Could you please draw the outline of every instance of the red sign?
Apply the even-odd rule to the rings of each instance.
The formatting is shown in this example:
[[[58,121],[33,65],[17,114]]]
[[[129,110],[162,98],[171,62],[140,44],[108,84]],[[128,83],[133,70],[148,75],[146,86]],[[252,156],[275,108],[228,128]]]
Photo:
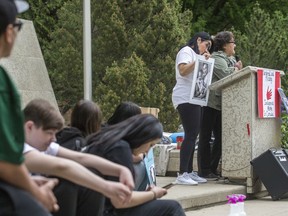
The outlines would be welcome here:
[[[258,69],[257,74],[257,81],[258,105],[258,112],[259,118],[272,118],[279,117],[280,115],[280,98],[278,93],[278,89],[280,86],[280,72],[272,70],[266,69]]]

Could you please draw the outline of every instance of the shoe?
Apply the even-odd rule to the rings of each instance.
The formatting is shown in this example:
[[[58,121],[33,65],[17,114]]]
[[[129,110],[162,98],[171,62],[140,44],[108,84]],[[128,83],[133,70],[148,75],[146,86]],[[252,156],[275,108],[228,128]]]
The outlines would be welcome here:
[[[201,176],[204,178],[208,180],[209,181],[214,181],[220,179],[218,178],[221,178],[213,173],[209,173],[209,174],[205,176]]]
[[[175,184],[190,185],[198,185],[198,182],[195,181],[191,179],[189,174],[186,172],[184,172],[184,173],[180,175],[178,172],[178,177],[176,179]]]
[[[193,172],[189,173],[189,177],[194,181],[198,182],[199,183],[206,183],[207,181],[205,178],[199,177],[197,173],[192,171]]]

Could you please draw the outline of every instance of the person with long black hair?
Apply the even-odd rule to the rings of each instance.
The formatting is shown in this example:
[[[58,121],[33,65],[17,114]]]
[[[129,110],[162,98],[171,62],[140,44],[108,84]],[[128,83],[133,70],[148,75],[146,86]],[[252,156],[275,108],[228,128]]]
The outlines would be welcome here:
[[[192,85],[194,71],[197,55],[204,55],[207,60],[210,57],[209,50],[212,44],[211,38],[209,34],[205,32],[200,32],[195,34],[187,44],[180,49],[176,57],[175,72],[176,70],[176,84],[173,89],[172,98],[173,105],[180,115],[180,119],[184,130],[184,138],[180,152],[180,169],[175,183],[180,184],[196,185],[199,183],[203,183],[207,182],[206,179],[199,177],[197,173],[193,171],[193,159],[196,139],[200,130],[201,114],[201,106],[199,105],[189,103]]]
[[[114,112],[111,117],[107,120],[107,122],[106,126],[111,125],[113,125],[125,120],[135,115],[141,114],[141,109],[136,103],[129,101],[125,101],[127,102],[122,102],[116,107]],[[132,154],[134,170],[135,174],[135,190],[140,191],[145,191],[149,182],[144,161],[144,154],[140,154],[136,156]]]
[[[147,153],[151,147],[160,141],[163,131],[162,125],[157,118],[150,114],[138,114],[127,119],[117,124],[102,128],[99,132],[88,137],[87,142],[88,146],[86,152],[100,156],[113,162],[128,167],[134,174],[132,154],[137,156],[141,153]],[[111,199],[106,199],[104,212],[103,216],[147,216],[183,216],[185,214],[180,204],[174,200],[156,200],[166,194],[167,190],[163,188],[155,186],[145,191],[133,191],[131,199],[129,203],[121,203]],[[105,176],[107,180],[119,181],[118,177]]]

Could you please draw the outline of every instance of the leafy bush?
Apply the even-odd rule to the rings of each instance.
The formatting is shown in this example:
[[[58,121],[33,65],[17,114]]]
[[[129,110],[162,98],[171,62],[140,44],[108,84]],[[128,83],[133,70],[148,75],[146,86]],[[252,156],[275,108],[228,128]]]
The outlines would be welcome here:
[[[281,144],[282,148],[288,149],[288,115],[286,114],[284,115],[282,115],[282,119],[281,132]]]

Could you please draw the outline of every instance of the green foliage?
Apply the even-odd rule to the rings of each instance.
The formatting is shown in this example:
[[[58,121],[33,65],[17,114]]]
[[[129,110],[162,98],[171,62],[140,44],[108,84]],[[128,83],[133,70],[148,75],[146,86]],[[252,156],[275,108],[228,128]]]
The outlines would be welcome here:
[[[120,8],[116,0],[109,1],[104,0],[92,1],[91,5],[91,9],[92,41],[92,60],[93,64],[92,68],[93,72],[93,85],[96,90],[97,95],[97,86],[101,83],[103,78],[105,75],[105,71],[107,67],[111,66],[113,62],[121,60],[126,57],[128,42],[128,37],[124,18]]]
[[[284,17],[282,13],[276,12],[271,15],[267,14],[257,3],[253,9],[254,12],[250,20],[245,23],[245,30],[240,33],[239,31],[235,31],[235,36],[237,41],[237,45],[236,49],[238,54],[240,54],[242,60],[245,65],[251,65],[260,67],[276,69],[281,70],[286,70],[287,66],[288,54],[288,44],[287,37],[288,35],[286,30],[288,26],[288,17]],[[286,82],[283,86],[287,87]]]
[[[150,97],[151,93],[150,89],[147,87],[149,79],[150,72],[143,61],[134,53],[133,53],[131,57],[127,59],[123,59],[118,65],[115,61],[111,67],[107,68],[106,73],[101,84],[97,88],[97,102],[101,104],[101,109],[105,110],[104,115],[106,119],[111,116],[115,109],[118,104],[122,101],[132,101],[142,106],[143,101],[147,101]]]
[[[247,21],[254,12],[252,8],[258,1],[263,10],[268,14],[272,15],[275,11],[279,11],[285,14],[287,13],[288,1],[284,0],[268,0],[264,1],[254,0],[207,0],[203,1],[191,0],[182,0],[182,10],[184,11],[188,9],[193,11],[193,19],[191,20],[191,24],[192,32],[202,31],[205,30],[211,34],[215,34],[218,32],[231,29],[233,27],[241,31],[245,30],[245,21]]]
[[[180,14],[180,5],[178,0],[170,1],[165,0],[157,1],[120,1],[116,0],[106,1],[91,1],[92,50],[93,90],[93,98],[100,105],[106,119],[121,101],[132,101],[144,107],[156,107],[160,109],[159,117],[164,126],[166,131],[175,131],[180,123],[171,101],[172,88],[175,84],[175,57],[179,46],[183,44],[190,38],[190,25],[189,21],[192,16],[190,10]],[[51,34],[51,42],[47,46],[47,50],[44,54],[52,83],[61,112],[64,113],[83,96],[82,24],[82,5],[78,2],[66,1],[57,13],[58,20],[57,27]]]
[[[54,1],[48,0],[29,0],[30,9],[26,12],[22,14],[19,15],[19,17],[24,19],[33,20],[33,23],[37,32],[39,41],[42,49],[45,50],[46,46],[51,40],[51,34],[57,27],[57,23],[58,19],[57,12],[63,5],[66,2],[70,0],[52,0]]]
[[[80,19],[82,11],[79,11],[80,3],[68,2],[58,11],[59,18],[58,27],[51,35],[51,42],[47,46],[47,50],[44,54],[51,81],[58,103],[60,110],[63,114],[73,106],[79,99],[83,98],[83,62],[82,57],[83,53],[82,48],[82,19]]]
[[[167,1],[163,0],[155,2],[153,1],[134,1],[123,9],[124,16],[127,21],[127,28],[130,44],[129,42],[128,50],[132,51],[142,58],[151,72],[151,76],[149,78],[148,86],[152,93],[153,92],[148,100],[140,105],[145,106],[156,107],[160,109],[159,117],[164,126],[166,131],[175,131],[179,123],[178,115],[175,111],[172,104],[171,99],[172,90],[175,84],[175,58],[178,48],[188,40],[190,34],[189,25],[189,17],[192,17],[191,12],[187,11],[183,14],[179,14],[180,6],[178,1]],[[144,10],[144,16],[140,15]]]
[[[282,148],[288,149],[288,115],[286,114],[287,115],[283,115],[282,118],[281,133],[282,136],[281,139]]]

